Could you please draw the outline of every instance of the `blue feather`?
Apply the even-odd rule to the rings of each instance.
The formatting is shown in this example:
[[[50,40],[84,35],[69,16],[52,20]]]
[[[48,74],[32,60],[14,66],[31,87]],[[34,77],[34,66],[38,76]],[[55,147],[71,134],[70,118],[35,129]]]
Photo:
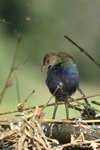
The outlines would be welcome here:
[[[53,66],[49,67],[49,69],[47,73],[47,76],[46,83],[49,89],[52,94],[54,93],[57,87],[58,84],[60,87],[60,89],[58,89],[55,95],[56,99],[59,101],[67,101],[68,97],[72,95],[76,90],[78,87],[79,81],[78,70],[75,64],[73,63],[65,65],[64,65],[60,63],[61,64],[56,64]]]

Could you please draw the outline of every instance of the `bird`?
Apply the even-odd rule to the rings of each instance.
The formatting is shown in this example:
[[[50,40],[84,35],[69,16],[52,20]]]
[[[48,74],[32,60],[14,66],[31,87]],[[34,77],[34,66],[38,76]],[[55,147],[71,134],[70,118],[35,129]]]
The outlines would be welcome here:
[[[55,119],[56,111],[57,111],[58,103],[59,102],[63,101],[65,104],[66,114],[66,118],[68,121],[68,99],[72,96],[70,95],[74,94],[79,87],[79,76],[78,69],[76,65],[75,61],[72,56],[64,52],[60,52],[57,54],[52,52],[48,52],[44,57],[43,64],[41,71],[43,72],[46,68],[48,68],[46,82],[47,85],[51,94],[54,94],[55,100],[55,106],[53,115],[52,119]],[[59,86],[59,87],[55,94],[54,93],[57,88],[58,84]]]

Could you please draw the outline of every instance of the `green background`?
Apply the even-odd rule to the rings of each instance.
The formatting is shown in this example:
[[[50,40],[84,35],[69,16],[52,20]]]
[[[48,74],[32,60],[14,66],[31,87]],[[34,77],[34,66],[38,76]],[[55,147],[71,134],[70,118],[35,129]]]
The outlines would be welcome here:
[[[19,68],[24,61],[27,53],[29,55],[29,59],[24,67],[17,76],[19,87],[20,99],[22,103],[33,90],[37,91],[28,99],[26,106],[32,106],[45,104],[49,99],[51,95],[48,90],[47,86],[45,84],[46,75],[47,69],[42,74],[41,69],[44,55],[48,52],[53,52],[57,53],[61,51],[69,54],[73,56],[77,64],[79,70],[80,82],[80,86],[86,95],[90,95],[100,93],[100,68],[93,63],[86,55],[80,52],[78,48],[77,48],[63,37],[63,35],[67,35],[79,45],[82,47],[100,64],[100,0],[64,0],[60,1],[56,0],[21,0],[23,1],[15,0],[0,0],[0,20],[4,18],[7,22],[11,22],[10,24],[0,23],[0,91],[2,92],[4,86],[10,70],[17,44],[17,39],[15,35],[14,30],[15,28],[19,34],[24,21],[26,6],[27,2],[29,4],[28,15],[31,19],[31,21],[27,22],[22,38],[21,44],[19,50],[15,66]],[[16,109],[18,102],[18,98],[16,88],[16,80],[14,80],[13,85],[6,90],[3,100],[0,106],[0,112],[9,110]],[[61,119],[65,118],[65,109],[63,105],[58,108],[58,111],[56,117],[57,119]],[[44,110],[46,113],[46,118],[51,118],[52,116],[53,107],[49,107]],[[77,116],[74,110],[70,109],[70,117],[75,117]],[[81,97],[80,93],[77,91],[72,97],[76,98]],[[100,97],[95,97],[90,99],[99,101]],[[14,118],[14,114],[10,114],[10,118]],[[2,118],[8,118],[9,115],[5,116],[0,117]],[[54,102],[54,98],[52,98],[51,102]]]

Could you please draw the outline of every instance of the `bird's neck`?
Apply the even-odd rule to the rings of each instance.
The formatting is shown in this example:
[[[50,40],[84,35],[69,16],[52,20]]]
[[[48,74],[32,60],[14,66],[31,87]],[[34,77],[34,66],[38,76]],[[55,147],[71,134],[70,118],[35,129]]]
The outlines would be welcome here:
[[[65,62],[56,64],[53,65],[48,67],[48,68],[50,71],[57,70],[60,68],[64,68],[64,69],[68,70],[69,73],[71,73],[71,72],[76,70],[77,71],[78,70],[76,66],[76,65],[72,59],[71,61],[70,61],[66,63]]]
[[[60,67],[61,65],[61,63],[57,64],[55,64],[51,66],[48,67],[49,70],[54,70]]]

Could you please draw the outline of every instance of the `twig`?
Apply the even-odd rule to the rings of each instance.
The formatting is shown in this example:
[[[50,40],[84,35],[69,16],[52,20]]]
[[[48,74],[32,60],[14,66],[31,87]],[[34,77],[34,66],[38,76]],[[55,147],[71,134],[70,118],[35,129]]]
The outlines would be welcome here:
[[[75,106],[75,105],[68,104],[68,107],[76,110],[80,112],[82,112],[84,110]],[[74,106],[74,109],[73,107]]]
[[[19,103],[17,106],[17,110],[21,112],[22,111],[24,110],[24,106],[28,99],[35,91],[33,90],[32,92],[26,99],[23,103]]]
[[[72,40],[67,36],[65,34],[64,37],[68,40],[78,48],[79,48],[81,52],[82,52],[90,58],[100,69],[100,64],[93,58],[82,48]]]
[[[0,20],[0,23],[5,22],[3,23],[9,24],[13,22],[6,22],[5,19],[1,19],[3,20]]]
[[[28,60],[28,55],[27,55],[26,59],[19,69],[18,70],[14,75],[11,80],[7,83],[6,88],[12,85],[12,82],[19,72],[21,70]],[[2,95],[5,91],[5,89],[4,89],[1,94]]]
[[[16,35],[18,39],[18,42],[15,53],[12,64],[8,77],[3,90],[0,95],[0,104],[2,101],[2,99],[4,95],[5,91],[7,87],[7,85],[10,79],[12,72],[12,71],[14,67],[17,56],[17,55],[19,48],[22,36],[25,26],[27,21],[29,21],[29,18],[27,16],[28,8],[28,4],[26,7],[26,14],[24,23],[22,27],[20,35],[17,34],[17,30],[16,33]]]
[[[18,103],[20,103],[20,94],[19,89],[19,85],[18,81],[17,76],[15,77],[16,83],[16,87],[17,93]]]
[[[86,97],[82,90],[81,89],[79,86],[78,91],[81,93],[82,97]],[[89,102],[88,102],[87,98],[84,99],[84,100],[86,104],[90,106]]]
[[[75,99],[75,102],[81,100],[86,99],[84,98],[89,98],[97,96],[100,96],[100,93],[96,93],[98,94],[90,95],[88,96]],[[68,101],[71,102],[71,100]]]
[[[13,121],[14,122],[18,121],[18,119],[0,119],[0,122],[9,122]]]
[[[75,124],[78,123],[76,124],[80,123],[82,124],[93,123],[99,123],[100,121],[100,119],[96,120],[63,120],[57,119],[59,120],[55,119],[42,119],[42,122],[47,122],[45,123],[50,122],[63,123]],[[21,120],[19,119],[0,119],[0,122],[18,122]],[[97,132],[97,131],[96,130],[96,132]]]
[[[82,100],[85,98],[92,98],[90,97],[100,96],[100,93],[92,95],[90,95],[86,97],[83,97],[75,99],[74,102],[77,102],[77,101]],[[6,114],[18,112],[18,110],[16,109],[14,110],[7,111],[5,112],[1,112],[0,115],[5,115]],[[23,111],[31,109],[35,109],[36,107],[37,106],[33,106],[31,107],[27,107],[23,109]],[[48,104],[47,106],[52,106],[56,104],[54,103],[50,103],[52,104]],[[58,105],[64,104],[64,102],[59,102]],[[45,105],[39,105],[39,108],[43,107]],[[69,100],[69,102],[73,102],[72,100]],[[99,112],[100,114],[100,111],[96,110]],[[89,109],[91,108],[90,106]]]
[[[93,111],[98,111],[96,112],[100,113],[100,111],[94,108],[84,104],[79,102],[75,101],[77,103]]]
[[[41,110],[45,109],[49,103],[52,98],[60,87],[59,86],[58,84],[57,87],[53,94],[50,98],[48,102],[45,104]]]
[[[51,150],[52,149],[50,145],[50,143],[54,143],[58,144],[60,143],[56,140],[53,140],[49,138],[46,137],[44,132],[43,131],[41,127],[41,123],[40,119],[43,119],[40,117],[44,117],[42,116],[42,111],[40,110],[41,111],[40,114],[39,112],[37,117],[37,115],[38,110],[33,111],[35,112],[30,112],[29,114],[29,112],[24,115],[19,119],[16,120],[16,126],[14,123],[13,119],[8,121],[12,122],[11,123],[11,125],[7,131],[5,126],[5,130],[4,131],[4,126],[2,124],[1,126],[1,130],[5,132],[3,132],[0,135],[0,140],[7,141],[11,141],[17,143],[13,146],[15,146],[15,149],[26,149],[24,150],[28,149],[28,147],[32,146],[33,149],[36,149],[41,150],[41,145],[42,147],[42,149],[49,150]],[[35,108],[38,109],[38,107]]]
[[[11,85],[12,83],[12,82],[17,75],[24,66],[28,60],[28,56],[27,54],[26,59],[19,69],[18,70],[14,75],[10,81],[8,82],[7,87]]]
[[[85,108],[86,112],[90,120],[91,119],[92,119],[89,111],[86,106]],[[78,89],[82,96],[82,97],[86,97],[82,90],[81,90],[80,86]],[[84,99],[84,100],[87,105],[90,106],[89,102],[88,102],[87,98]],[[94,111],[94,113],[95,113],[95,112]]]
[[[36,91],[34,89],[32,92],[26,99],[23,103],[24,106],[30,96]]]
[[[100,105],[100,103],[95,101],[91,101],[91,103],[98,105]]]

